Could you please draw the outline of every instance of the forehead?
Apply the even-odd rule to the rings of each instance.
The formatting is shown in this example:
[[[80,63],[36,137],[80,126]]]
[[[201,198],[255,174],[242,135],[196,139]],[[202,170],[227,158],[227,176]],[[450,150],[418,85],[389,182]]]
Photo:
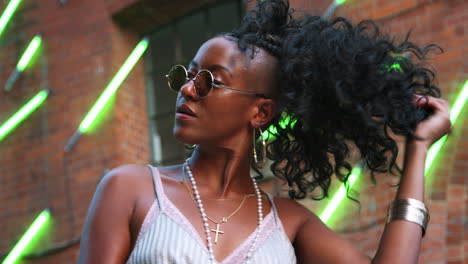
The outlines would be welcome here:
[[[236,43],[223,37],[216,37],[207,41],[200,47],[195,56],[193,60],[196,63],[201,66],[207,66],[211,64],[218,64],[229,67],[231,69],[241,68],[248,62],[247,58],[244,53],[239,50]]]
[[[270,81],[271,75],[276,70],[277,64],[277,59],[264,50],[259,48],[258,47],[253,58],[251,56],[251,49],[244,52],[239,51],[237,41],[223,37],[215,37],[205,42],[199,49],[193,60],[195,62],[201,67],[207,67],[211,65],[217,64],[225,66],[229,68],[233,76],[252,83],[262,81],[264,83],[259,86],[271,85]]]
[[[279,66],[277,59],[272,56],[263,49],[257,49],[253,58],[251,56],[251,50],[247,49],[246,52],[239,51],[237,41],[221,37],[217,37],[209,40],[202,45],[199,49],[193,60],[198,66],[198,70],[209,68],[210,66],[219,65],[228,68],[231,78],[229,85],[238,89],[247,90],[253,92],[266,94],[271,96],[277,92],[277,81],[275,76]]]

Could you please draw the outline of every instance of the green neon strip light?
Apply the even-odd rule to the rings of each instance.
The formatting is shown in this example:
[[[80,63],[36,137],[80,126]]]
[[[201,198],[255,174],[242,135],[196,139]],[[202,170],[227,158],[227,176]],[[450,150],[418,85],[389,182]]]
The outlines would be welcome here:
[[[278,133],[277,132],[277,129],[272,124],[267,130],[263,131],[262,136],[265,140],[274,140],[275,138],[274,134]],[[284,129],[285,128],[291,123],[291,126],[295,126],[294,125],[297,121],[298,120],[293,120],[291,121],[291,117],[289,116],[284,113],[282,114],[282,118],[279,122],[279,126],[283,128]]]
[[[466,80],[465,83],[450,112],[450,117],[452,124],[455,124],[468,98],[468,80]],[[428,152],[427,156],[426,161],[425,173],[427,174],[433,164],[433,162],[439,153],[441,149],[447,138],[447,135],[445,135],[435,143],[431,147]]]
[[[0,18],[0,37],[7,25],[11,19],[14,13],[21,2],[21,0],[11,0],[10,2],[4,11],[1,17]]]
[[[319,218],[325,223],[327,223],[338,207],[346,195],[346,189],[344,185],[345,184],[342,184],[332,199],[328,204],[324,211],[320,214]],[[356,181],[360,176],[362,169],[358,166],[353,169],[353,170],[349,178],[349,188],[352,188]]]
[[[322,17],[327,19],[328,18],[333,14],[337,7],[345,3],[348,0],[334,0],[328,7],[322,16]]]
[[[457,120],[468,98],[468,80],[466,80],[461,92],[460,93],[455,102],[450,112],[450,118],[452,123],[454,124]]]
[[[42,211],[35,220],[9,254],[6,258],[2,263],[5,264],[11,264],[15,263],[32,240],[45,225],[50,219],[51,215],[50,216],[50,212],[47,208],[46,210]]]
[[[433,162],[441,149],[447,138],[447,135],[445,135],[431,146],[427,154],[425,166],[425,173],[426,175],[429,171],[433,163]]]
[[[42,42],[42,38],[39,36],[35,36],[31,41],[21,58],[17,65],[17,68],[20,72],[24,70],[28,65],[35,53],[36,53]]]
[[[17,112],[9,119],[2,125],[0,127],[0,142],[7,135],[19,124],[25,119],[36,109],[43,103],[49,94],[49,90],[43,90],[36,95]]]
[[[387,68],[388,71],[392,70],[396,70],[400,72],[402,72],[402,71],[401,67],[399,63],[395,63],[390,66],[388,67]]]
[[[149,41],[145,38],[137,45],[125,62],[114,77],[107,86],[104,91],[88,113],[78,128],[81,133],[86,133],[98,115],[112,96],[117,90],[130,72],[138,61],[142,55],[146,50],[148,46]]]

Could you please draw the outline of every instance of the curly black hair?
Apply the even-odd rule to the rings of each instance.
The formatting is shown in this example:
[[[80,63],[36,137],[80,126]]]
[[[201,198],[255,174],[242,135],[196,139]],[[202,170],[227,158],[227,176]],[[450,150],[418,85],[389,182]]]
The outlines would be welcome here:
[[[439,46],[431,44],[421,48],[409,41],[409,32],[404,40],[398,43],[387,34],[382,33],[377,22],[366,20],[354,25],[348,20],[342,17],[327,19],[306,14],[299,17],[293,17],[293,11],[286,0],[259,1],[255,8],[248,12],[238,28],[223,35],[234,37],[241,51],[255,51],[259,46],[278,59],[280,65],[275,77],[278,82],[276,101],[280,110],[271,122],[275,139],[269,142],[267,148],[267,157],[272,160],[271,171],[275,176],[286,180],[290,188],[289,195],[292,199],[303,199],[319,186],[320,193],[310,197],[318,201],[327,196],[333,174],[346,185],[353,168],[349,160],[352,150],[358,150],[363,163],[371,172],[371,178],[375,182],[375,173],[389,172],[393,174],[402,173],[396,162],[398,145],[389,133],[415,139],[414,130],[417,124],[429,114],[425,109],[416,107],[412,102],[414,94],[440,97],[440,89],[433,84],[436,75],[424,65],[428,52],[432,50],[443,51]],[[285,125],[280,122],[286,114],[291,121]]]

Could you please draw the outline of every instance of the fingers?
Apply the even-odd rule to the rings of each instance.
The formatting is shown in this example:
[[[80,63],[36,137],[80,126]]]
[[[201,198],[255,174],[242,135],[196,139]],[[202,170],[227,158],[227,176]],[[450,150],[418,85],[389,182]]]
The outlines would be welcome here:
[[[449,112],[449,107],[447,102],[443,99],[430,96],[428,96],[414,95],[413,99],[413,103],[418,107],[428,107],[432,109],[436,112]]]
[[[418,107],[423,107],[427,102],[428,98],[425,96],[414,94],[413,97],[413,103]]]
[[[428,100],[427,105],[432,108],[437,112],[449,112],[449,108],[448,105],[445,100],[439,98],[429,97],[428,96]]]
[[[429,108],[433,110],[433,114],[431,114],[432,118],[436,118],[443,121],[446,125],[444,126],[444,130],[446,130],[446,133],[450,133],[453,128],[450,118],[450,111],[448,103],[444,99],[432,97],[433,96],[428,96],[414,95],[413,101],[417,107],[422,107]]]

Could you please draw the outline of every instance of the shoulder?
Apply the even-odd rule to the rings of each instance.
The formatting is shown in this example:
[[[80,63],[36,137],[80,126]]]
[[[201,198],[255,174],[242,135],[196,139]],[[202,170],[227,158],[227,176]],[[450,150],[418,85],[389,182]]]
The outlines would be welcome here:
[[[310,217],[316,217],[315,214],[308,209],[300,203],[298,201],[286,198],[280,197],[274,197],[274,201],[280,215],[284,215],[284,217],[293,216],[297,219],[298,222],[303,222],[307,221]]]
[[[295,200],[279,197],[274,197],[274,202],[276,207],[278,211],[278,214],[283,224],[284,229],[291,241],[294,241],[297,235],[301,228],[307,221],[314,220],[320,221],[316,215],[304,206]]]
[[[294,227],[295,231],[295,240],[300,236],[300,232],[306,230],[315,232],[328,233],[333,233],[316,214],[297,201],[287,198],[275,197],[275,204],[278,208],[278,212],[282,222],[288,223]]]
[[[150,169],[143,165],[129,164],[114,168],[105,174],[99,183],[97,187],[90,205],[87,218],[91,225],[101,227],[95,229],[101,229],[103,225],[107,228],[106,223],[109,218],[114,220],[112,222],[114,226],[128,226],[131,220],[137,205],[142,197],[146,196],[152,189],[147,187],[152,182]]]
[[[149,174],[150,170],[148,166],[137,164],[126,164],[114,168],[107,173],[106,174],[104,178],[109,179],[130,180],[134,180],[142,177]]]
[[[137,199],[142,195],[141,191],[146,181],[151,180],[149,168],[144,165],[133,165],[120,166],[111,170],[100,180],[91,203],[83,230],[81,241],[80,252],[78,263],[122,263],[128,255],[131,244],[131,235],[129,226],[135,207]]]
[[[122,165],[114,168],[105,174],[100,183],[101,184],[112,186],[117,188],[127,185],[128,187],[133,186],[139,184],[143,181],[151,180],[151,173],[149,167],[144,165],[134,164],[128,164]]]
[[[123,198],[132,203],[137,199],[138,191],[152,181],[150,169],[144,165],[132,164],[127,164],[114,168],[106,173],[99,183],[96,192],[97,195],[119,198],[119,203]]]
[[[284,224],[285,230],[288,234],[288,227],[293,234],[290,238],[293,243],[298,261],[298,263],[309,263],[313,260],[318,263],[370,263],[370,258],[359,251],[352,244],[330,229],[322,222],[320,218],[297,201],[284,198],[279,198],[275,197],[275,201],[281,220]],[[336,254],[336,248],[340,248],[341,254]]]

